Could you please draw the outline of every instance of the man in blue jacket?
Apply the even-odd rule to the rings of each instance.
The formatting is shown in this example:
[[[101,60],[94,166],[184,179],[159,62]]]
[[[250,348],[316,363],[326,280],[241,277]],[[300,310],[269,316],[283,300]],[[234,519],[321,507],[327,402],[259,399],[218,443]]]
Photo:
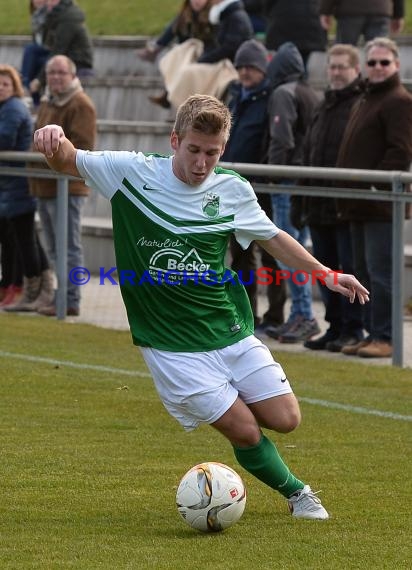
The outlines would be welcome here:
[[[269,54],[264,46],[256,40],[252,39],[244,42],[237,51],[234,62],[239,74],[239,81],[231,85],[229,101],[228,105],[232,115],[232,129],[225,151],[222,157],[222,161],[245,163],[261,163],[267,155],[268,133],[267,105],[270,93],[270,85],[266,75],[269,58]],[[241,248],[236,240],[231,239],[232,268],[239,273],[244,284],[251,304],[257,331],[263,333],[268,326],[275,327],[281,325],[284,320],[284,306],[286,299],[286,287],[283,281],[277,286],[274,279],[266,288],[269,304],[261,322],[258,313],[257,277],[256,272],[258,264],[256,246],[252,243],[245,251]],[[259,203],[269,217],[272,218],[271,198],[269,194],[257,194]],[[261,254],[262,266],[269,268],[275,273],[278,268],[276,261],[262,249]]]

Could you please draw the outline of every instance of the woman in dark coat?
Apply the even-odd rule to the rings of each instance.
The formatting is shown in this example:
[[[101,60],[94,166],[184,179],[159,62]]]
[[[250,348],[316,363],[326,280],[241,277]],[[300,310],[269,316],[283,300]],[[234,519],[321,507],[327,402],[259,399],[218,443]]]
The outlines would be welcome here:
[[[49,272],[47,259],[37,237],[35,226],[35,220],[36,200],[30,195],[27,177],[8,175],[0,177],[0,226],[4,228],[6,224],[12,231],[16,241],[18,253],[21,259],[24,279],[22,298],[14,304],[5,306],[3,310],[14,311],[35,311],[33,304],[41,293],[43,273]],[[0,151],[26,151],[30,149],[33,129],[30,113],[23,101],[23,87],[18,72],[11,66],[3,64],[0,67]],[[2,162],[3,166],[23,167],[24,163]]]

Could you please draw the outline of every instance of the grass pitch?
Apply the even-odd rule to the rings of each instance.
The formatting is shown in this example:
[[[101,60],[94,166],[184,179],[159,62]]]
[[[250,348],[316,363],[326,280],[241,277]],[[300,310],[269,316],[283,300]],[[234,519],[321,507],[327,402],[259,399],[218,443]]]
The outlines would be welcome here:
[[[411,527],[410,476],[412,371],[362,364],[344,363],[303,355],[279,354],[297,395],[302,398],[303,424],[290,435],[272,435],[286,461],[298,476],[322,491],[321,497],[332,518],[328,521],[298,521],[288,514],[285,500],[239,468],[225,439],[207,426],[187,435],[163,409],[138,351],[131,344],[129,334],[30,316],[0,315],[0,430],[2,457],[0,468],[0,565],[2,570],[191,569],[198,567],[218,569],[388,569],[409,569],[412,565],[410,546]],[[222,461],[238,471],[248,487],[248,500],[243,517],[231,530],[215,535],[204,535],[190,529],[178,515],[174,502],[176,488],[181,476],[194,464],[206,460]],[[334,409],[335,404],[345,404],[347,409]]]

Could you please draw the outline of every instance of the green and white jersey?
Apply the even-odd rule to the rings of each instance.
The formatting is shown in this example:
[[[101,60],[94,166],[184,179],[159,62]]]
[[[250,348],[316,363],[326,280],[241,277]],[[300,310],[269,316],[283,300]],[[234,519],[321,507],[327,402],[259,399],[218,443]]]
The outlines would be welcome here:
[[[177,352],[201,352],[223,348],[253,334],[253,319],[248,297],[236,273],[224,266],[229,237],[233,233],[241,246],[245,248],[255,239],[270,239],[280,231],[267,217],[258,204],[252,186],[236,173],[218,168],[199,186],[190,186],[181,181],[172,172],[172,157],[117,151],[92,152],[77,150],[77,168],[87,184],[109,199],[112,206],[113,229],[118,278],[126,308],[133,341],[136,345]]]

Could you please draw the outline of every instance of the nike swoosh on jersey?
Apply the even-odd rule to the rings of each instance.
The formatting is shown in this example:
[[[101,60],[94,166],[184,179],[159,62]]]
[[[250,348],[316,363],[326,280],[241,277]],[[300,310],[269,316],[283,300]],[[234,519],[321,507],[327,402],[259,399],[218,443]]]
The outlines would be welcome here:
[[[160,191],[160,189],[150,187],[145,183],[143,186],[143,190],[152,191]]]

